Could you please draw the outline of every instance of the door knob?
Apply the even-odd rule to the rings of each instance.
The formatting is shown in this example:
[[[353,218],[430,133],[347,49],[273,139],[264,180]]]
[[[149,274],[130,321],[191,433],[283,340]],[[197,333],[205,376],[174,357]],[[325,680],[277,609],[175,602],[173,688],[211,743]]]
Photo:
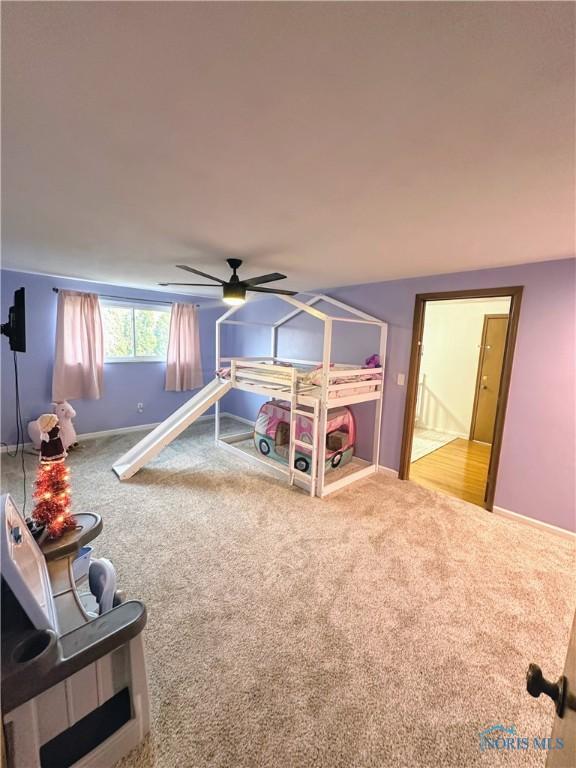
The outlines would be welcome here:
[[[565,706],[565,702],[567,686],[567,681],[565,676],[561,676],[557,682],[553,683],[544,678],[541,668],[536,664],[531,663],[528,668],[526,677],[527,683],[527,690],[530,695],[537,698],[543,693],[551,698],[555,703],[556,712],[559,717],[563,717]]]

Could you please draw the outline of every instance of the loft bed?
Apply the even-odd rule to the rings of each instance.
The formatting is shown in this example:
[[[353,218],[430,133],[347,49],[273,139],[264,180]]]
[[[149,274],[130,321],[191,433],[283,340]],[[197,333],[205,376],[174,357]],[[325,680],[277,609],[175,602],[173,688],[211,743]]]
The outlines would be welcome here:
[[[294,387],[297,404],[312,405],[323,396],[321,363],[305,365],[293,363],[286,358],[262,358],[229,358],[230,367],[218,370],[218,376],[222,379],[230,379],[233,388],[262,395],[277,397],[283,393],[289,394]],[[348,364],[337,364],[329,370],[326,398],[329,402],[328,408],[379,399],[382,379],[382,367],[361,368]]]
[[[121,481],[129,479],[212,406],[215,406],[215,439],[217,445],[267,464],[271,469],[288,477],[289,483],[306,489],[313,496],[323,497],[377,471],[378,467],[387,330],[386,323],[329,296],[312,293],[306,302],[279,293],[275,298],[292,306],[291,311],[273,323],[254,322],[232,319],[241,306],[232,307],[216,321],[216,377],[116,461],[112,468]],[[233,389],[266,397],[268,413],[261,420],[266,423],[266,435],[259,430],[260,417],[253,429],[236,434],[222,434],[220,399]],[[322,323],[322,360],[292,358],[279,355],[279,331],[298,315],[306,315]],[[337,329],[349,324],[356,328],[371,327],[377,331],[378,342],[372,350],[382,362],[375,367],[354,363],[340,363],[332,359],[332,338],[339,338]],[[252,357],[222,355],[222,329],[233,325],[245,333],[257,326],[270,330],[268,355]],[[369,460],[354,456],[356,430],[354,420],[347,408],[361,403],[373,403],[371,455]],[[318,308],[320,302],[341,313],[329,313]],[[312,347],[309,335],[299,346]],[[257,436],[260,451],[255,450]],[[270,436],[269,427],[277,430]]]
[[[231,388],[266,397],[290,408],[290,426],[288,439],[287,462],[285,466],[258,453],[253,446],[253,430],[230,435],[222,435],[220,400],[215,401],[215,439],[218,446],[242,454],[265,464],[275,471],[287,476],[290,483],[308,490],[309,495],[323,497],[371,474],[378,470],[387,333],[387,323],[331,297],[320,294],[303,294],[310,297],[306,302],[281,294],[274,297],[291,305],[294,309],[273,323],[251,322],[232,319],[240,307],[233,307],[216,321],[216,358],[217,378]],[[327,426],[332,409],[368,402],[373,402],[372,454],[369,461],[354,457],[351,464],[326,472]],[[361,363],[339,363],[331,359],[332,341],[340,325],[348,323],[375,327],[378,332],[377,353],[381,362],[377,367],[361,367]],[[322,323],[322,361],[278,356],[278,331],[301,313],[310,316]],[[270,356],[222,356],[222,328],[228,324],[248,330],[252,325],[270,328]],[[312,422],[311,441],[305,444],[297,439],[296,420],[301,415]],[[305,450],[310,458],[310,473],[302,472],[294,465],[298,450]],[[332,314],[317,308],[319,302],[339,310],[340,314]]]

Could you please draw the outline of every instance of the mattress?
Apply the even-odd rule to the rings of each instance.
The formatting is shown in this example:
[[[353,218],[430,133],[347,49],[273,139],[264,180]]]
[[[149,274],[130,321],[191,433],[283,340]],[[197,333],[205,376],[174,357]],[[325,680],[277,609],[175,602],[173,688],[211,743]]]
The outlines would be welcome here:
[[[350,369],[350,366],[336,365],[331,366],[331,372],[338,371],[342,374],[330,379],[330,385],[358,383],[358,387],[348,387],[341,389],[329,389],[328,394],[329,399],[349,397],[374,391],[377,389],[375,382],[381,379],[381,372],[372,372],[370,368],[365,369],[366,373],[346,375],[346,371]],[[277,380],[285,380],[285,386],[290,386],[293,367],[288,365],[268,364],[260,363],[257,368],[247,365],[237,366],[236,371],[237,378],[252,380],[256,386],[258,381],[263,382],[269,379],[268,387],[281,389],[284,385]],[[313,368],[297,368],[297,393],[309,395],[313,397],[320,397],[322,373],[321,367]],[[218,375],[222,378],[230,378],[230,368],[223,368],[218,371]]]

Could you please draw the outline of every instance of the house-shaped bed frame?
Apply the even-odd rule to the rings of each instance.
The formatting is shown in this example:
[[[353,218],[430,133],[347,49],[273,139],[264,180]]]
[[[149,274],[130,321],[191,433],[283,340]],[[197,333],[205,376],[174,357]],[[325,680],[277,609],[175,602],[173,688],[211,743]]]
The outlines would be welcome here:
[[[245,450],[238,445],[252,438],[253,431],[227,435],[221,434],[221,412],[219,400],[215,402],[215,439],[218,446],[247,455],[288,476],[290,484],[306,488],[312,496],[323,497],[378,471],[387,337],[387,323],[327,295],[304,293],[298,295],[310,296],[306,302],[280,293],[274,297],[292,306],[291,311],[274,322],[253,322],[232,319],[241,306],[232,307],[216,321],[216,368],[220,371],[223,365],[229,366],[229,381],[232,388],[290,402],[290,435],[287,465],[280,464],[257,453]],[[329,409],[370,401],[374,401],[372,455],[370,462],[355,458],[350,465],[326,473],[326,427]],[[332,341],[339,324],[351,323],[375,326],[379,329],[378,351],[382,367],[368,369],[350,365],[343,366],[332,360]],[[323,323],[322,361],[297,358],[278,357],[278,330],[302,312]],[[221,330],[223,325],[270,327],[270,355],[254,357],[224,357],[221,353]],[[309,417],[313,422],[312,445],[301,443],[296,439],[295,421],[298,415]],[[320,386],[305,385],[298,375],[297,365],[321,367]],[[311,450],[311,469],[309,474],[294,467],[296,448]],[[320,302],[338,308],[344,315],[329,314],[315,307]],[[335,382],[344,375],[347,380],[343,383]],[[367,373],[373,374],[374,378],[366,381]]]
[[[122,481],[130,478],[211,407],[215,406],[215,439],[217,445],[267,464],[271,469],[288,476],[290,484],[305,488],[313,496],[323,497],[377,471],[378,467],[387,330],[387,323],[327,295],[304,293],[309,299],[305,302],[290,296],[277,294],[276,298],[290,305],[291,311],[273,323],[254,322],[231,319],[242,306],[232,307],[216,321],[216,378],[143,438],[115,463],[113,470]],[[225,435],[221,433],[220,399],[233,388],[265,396],[272,400],[288,401],[290,405],[290,426],[287,466],[267,458],[253,450],[253,431]],[[374,403],[372,454],[370,462],[354,457],[350,463],[329,471],[326,478],[326,436],[329,409],[370,401]],[[379,329],[378,351],[382,367],[366,369],[356,365],[343,365],[331,360],[332,341],[334,326],[351,323],[375,326]],[[323,323],[322,361],[278,357],[278,329],[300,314],[305,313]],[[221,330],[223,325],[270,327],[270,355],[254,357],[224,357],[221,353]],[[297,440],[296,420],[298,416],[308,417],[312,422],[311,443]],[[310,455],[310,474],[295,468],[296,449]],[[315,376],[313,383],[297,369],[298,365],[318,367],[319,385]],[[314,306],[321,302],[338,308],[345,316],[328,314]],[[224,363],[228,369],[226,373],[221,370]]]

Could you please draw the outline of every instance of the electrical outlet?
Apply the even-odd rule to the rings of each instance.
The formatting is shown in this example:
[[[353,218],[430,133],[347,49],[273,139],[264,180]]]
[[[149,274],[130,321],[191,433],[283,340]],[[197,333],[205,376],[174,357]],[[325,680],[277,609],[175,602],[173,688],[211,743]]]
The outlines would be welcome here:
[[[397,376],[397,384],[400,386],[404,386],[405,384],[405,374],[403,373],[399,373]]]
[[[137,411],[138,413],[142,413],[144,408],[144,404],[142,403],[137,403]]]

